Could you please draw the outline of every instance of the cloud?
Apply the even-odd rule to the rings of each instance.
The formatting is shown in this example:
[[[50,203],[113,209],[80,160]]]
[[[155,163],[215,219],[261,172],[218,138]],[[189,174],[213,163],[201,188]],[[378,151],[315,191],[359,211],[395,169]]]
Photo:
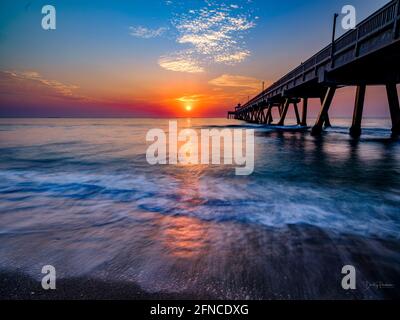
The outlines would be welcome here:
[[[168,28],[161,27],[157,29],[150,29],[142,26],[138,26],[134,27],[133,26],[129,27],[130,31],[130,35],[131,35],[135,37],[147,39],[154,38],[158,37],[164,34],[167,29]]]
[[[170,71],[182,72],[193,73],[200,73],[204,72],[204,68],[199,64],[197,60],[193,59],[187,52],[179,52],[171,55],[167,55],[163,56],[159,59],[158,64],[163,68]]]
[[[245,47],[244,43],[241,39],[241,33],[254,27],[255,23],[249,19],[246,15],[233,13],[231,7],[228,8],[223,5],[209,8],[208,7],[198,10],[193,10],[175,21],[175,26],[179,33],[177,42],[183,44],[190,44],[194,49],[197,54],[206,56],[215,62],[231,63],[234,64],[245,59],[250,53]]]
[[[191,103],[200,101],[204,96],[205,95],[198,94],[196,95],[183,96],[175,100],[186,103]]]
[[[172,21],[172,27],[177,30],[176,43],[188,46],[185,52],[185,68],[190,72],[197,70],[196,72],[202,72],[207,64],[218,63],[230,65],[234,65],[243,61],[251,54],[244,41],[246,32],[255,27],[255,21],[249,13],[244,11],[238,4],[227,5],[212,1],[205,1],[206,5],[196,9],[191,9],[182,13],[177,13]],[[176,70],[175,65],[172,69],[169,62],[166,69],[174,71],[185,71],[180,67]],[[178,64],[182,65],[182,59],[178,59]],[[161,67],[165,67],[165,64],[160,64]]]
[[[241,88],[245,88],[257,90],[261,90],[261,85],[262,81],[258,79],[251,77],[242,76],[238,75],[234,75],[224,74],[224,75],[209,81],[209,84],[219,87]]]
[[[79,87],[75,85],[68,85],[56,80],[50,80],[43,77],[37,71],[0,71],[0,94],[30,94],[57,98],[77,100],[85,100],[88,99],[75,93],[75,92]]]
[[[250,57],[250,51],[244,50],[245,51],[234,52],[230,54],[226,54],[220,55],[215,56],[215,61],[218,62],[230,64],[235,64],[244,61],[249,55]]]

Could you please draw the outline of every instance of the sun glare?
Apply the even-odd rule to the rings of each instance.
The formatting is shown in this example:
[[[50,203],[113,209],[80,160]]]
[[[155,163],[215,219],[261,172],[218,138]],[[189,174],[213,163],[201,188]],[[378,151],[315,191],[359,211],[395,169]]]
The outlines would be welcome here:
[[[192,110],[192,106],[188,105],[185,107],[186,111],[188,111],[188,112]]]

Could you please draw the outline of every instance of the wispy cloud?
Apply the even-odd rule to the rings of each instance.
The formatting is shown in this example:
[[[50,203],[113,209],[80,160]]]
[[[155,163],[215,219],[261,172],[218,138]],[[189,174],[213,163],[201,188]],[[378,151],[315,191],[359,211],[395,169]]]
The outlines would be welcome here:
[[[192,11],[184,15],[176,20],[175,25],[180,35],[177,39],[178,43],[192,45],[196,52],[200,55],[206,56],[215,62],[231,63],[233,64],[241,61],[251,53],[246,49],[241,37],[241,33],[254,27],[256,24],[244,15],[233,13],[237,11],[229,7],[221,6],[216,7],[204,8],[196,11]]]
[[[182,72],[193,73],[200,73],[204,72],[204,68],[199,64],[197,60],[192,57],[191,54],[185,51],[177,52],[171,55],[162,56],[157,63],[163,68],[170,71]]]
[[[245,36],[248,31],[256,26],[255,20],[250,13],[237,4],[233,4],[227,5],[220,2],[209,0],[205,0],[203,5],[196,9],[185,10],[184,12],[176,13],[172,22],[172,28],[176,30],[176,42],[187,48],[164,56],[159,60],[159,65],[167,70],[189,72],[203,72],[206,66],[213,63],[218,63],[230,65],[234,65],[243,61],[252,54],[245,44]],[[247,5],[251,2],[247,0],[241,0]],[[173,5],[172,1],[168,1],[168,5]],[[182,6],[181,1],[175,5]]]
[[[140,26],[132,26],[128,28],[130,29],[130,34],[131,35],[135,37],[147,39],[159,37],[164,34],[167,29],[168,28],[162,27],[155,29],[151,29],[146,27]]]
[[[218,62],[222,63],[231,64],[231,65],[244,61],[249,55],[250,57],[250,51],[246,50],[242,50],[244,51],[239,51],[228,54],[216,55],[215,57],[215,61]]]
[[[229,101],[234,102],[240,101],[254,95],[261,91],[262,87],[262,80],[252,77],[244,76],[240,75],[224,74],[209,81],[209,85],[213,86],[212,90],[214,91],[215,95],[220,97],[225,96],[225,101]],[[273,82],[267,81],[265,83],[265,87],[267,87]]]
[[[39,94],[43,96],[66,99],[81,100],[87,100],[87,98],[80,95],[75,92],[79,87],[75,85],[66,84],[56,80],[51,80],[44,78],[41,74],[36,71],[0,71],[0,88],[7,88],[8,92],[12,92],[24,94]]]
[[[181,102],[188,103],[198,102],[198,101],[202,100],[203,96],[204,97],[206,96],[202,94],[195,94],[197,95],[193,95],[183,96],[176,99],[176,100]]]
[[[220,87],[241,88],[246,88],[258,90],[261,89],[261,85],[262,81],[258,79],[251,77],[242,76],[238,75],[234,75],[224,74],[217,78],[213,79],[209,81],[209,84]]]

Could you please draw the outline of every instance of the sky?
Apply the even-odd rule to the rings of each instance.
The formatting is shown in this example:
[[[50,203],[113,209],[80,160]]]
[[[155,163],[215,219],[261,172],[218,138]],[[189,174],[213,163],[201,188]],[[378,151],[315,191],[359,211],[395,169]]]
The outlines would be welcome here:
[[[262,89],[262,83],[268,86],[330,43],[333,12],[340,12],[344,5],[351,4],[357,9],[357,20],[360,21],[385,4],[388,0],[273,0],[146,0],[113,1],[65,0],[28,1],[24,0],[0,0],[0,116],[75,117],[214,117],[223,116],[238,103],[242,103]],[[384,117],[389,115],[384,88],[367,88],[366,115]],[[331,112],[337,116],[351,116],[354,100],[354,88],[339,89]],[[56,10],[56,30],[42,29],[43,5],[53,5]],[[319,106],[313,101],[311,115],[318,113]],[[343,32],[339,27],[338,36]]]

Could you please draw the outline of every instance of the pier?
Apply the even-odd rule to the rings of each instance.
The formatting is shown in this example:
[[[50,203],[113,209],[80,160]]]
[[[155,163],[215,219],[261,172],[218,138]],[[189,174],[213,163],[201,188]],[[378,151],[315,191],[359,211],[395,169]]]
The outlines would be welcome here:
[[[400,0],[393,0],[361,22],[357,26],[337,39],[333,35],[331,44],[321,50],[299,66],[243,105],[236,106],[234,111],[228,111],[228,118],[245,121],[251,123],[284,126],[289,108],[293,108],[296,116],[297,125],[307,127],[308,100],[315,97],[321,101],[320,113],[312,129],[312,135],[320,135],[325,127],[331,126],[329,112],[336,90],[343,87],[352,86],[357,86],[353,115],[353,119],[350,134],[357,139],[361,134],[361,126],[365,96],[367,86],[381,85],[386,87],[392,125],[392,132],[394,136],[400,135],[400,108],[396,85],[400,82],[400,43],[399,39],[400,19]],[[273,111],[275,107],[279,112],[279,119],[273,119]]]

